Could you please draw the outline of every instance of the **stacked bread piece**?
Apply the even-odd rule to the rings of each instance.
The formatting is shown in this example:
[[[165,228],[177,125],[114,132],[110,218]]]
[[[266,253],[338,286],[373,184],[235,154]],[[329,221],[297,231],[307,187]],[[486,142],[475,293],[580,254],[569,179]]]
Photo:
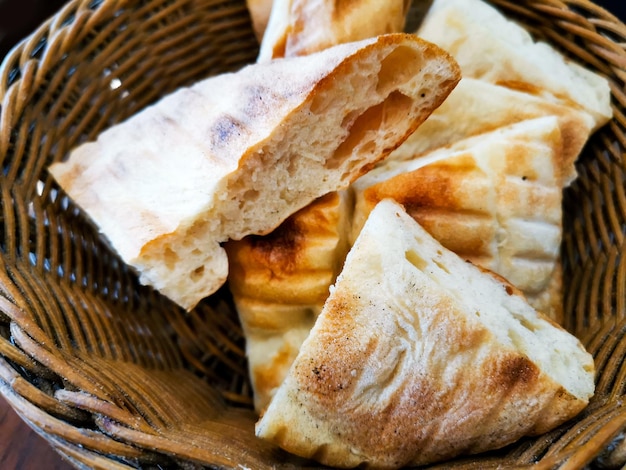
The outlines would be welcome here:
[[[509,20],[482,0],[434,0],[426,17],[417,32],[419,36],[441,46],[452,54],[461,66],[464,77],[476,78],[492,83],[534,94],[550,101],[561,103],[588,114],[596,129],[607,122],[612,116],[608,82],[602,77],[567,59],[554,48],[543,42],[535,42],[529,33],[517,24]]]
[[[528,33],[481,0],[436,0],[416,33],[453,51],[462,67],[464,77],[440,107],[397,150],[349,188],[355,203],[348,244],[341,237],[345,229],[331,224],[351,218],[352,207],[335,205],[334,211],[347,211],[345,218],[336,213],[319,224],[320,230],[335,233],[324,240],[339,259],[324,258],[329,287],[337,273],[349,244],[354,241],[369,212],[379,200],[389,197],[405,204],[409,213],[446,247],[469,260],[503,276],[519,288],[534,307],[561,323],[562,319],[562,290],[560,248],[562,232],[561,193],[576,177],[575,162],[591,133],[611,117],[609,86],[604,79],[569,61],[546,44],[534,42]],[[304,289],[301,296],[285,296],[281,302],[268,304],[262,292],[245,285],[265,271],[266,284],[308,285],[303,279],[317,274],[304,266],[298,267],[298,260],[307,259],[306,249],[287,258],[265,258],[263,266],[249,260],[258,257],[249,239],[229,244],[240,253],[229,261],[239,275],[230,277],[230,284],[244,330],[256,333],[247,337],[249,364],[257,411],[262,412],[291,365],[284,351],[292,358],[297,348],[294,337],[301,338],[322,304],[311,307]],[[281,21],[270,21],[262,41],[260,60],[271,60],[273,50],[277,56],[305,54],[296,44],[315,44],[316,51],[330,43],[351,37],[332,35],[329,31],[349,31],[355,14],[368,24],[358,34],[375,34],[376,30],[393,24],[399,29],[405,22],[406,5],[389,2],[387,20],[381,20],[382,13],[367,2],[351,2],[350,14],[341,14],[349,9],[340,2],[320,3],[303,1],[275,2],[273,12]],[[284,325],[280,330],[265,329],[257,320],[271,316],[275,314],[274,324]],[[272,338],[273,352],[256,344],[258,338]],[[300,311],[293,321],[286,321],[285,309]],[[316,25],[325,20],[325,27],[313,33],[306,20]],[[309,225],[311,231],[301,237],[316,239],[316,227]],[[288,225],[299,225],[295,219],[307,216],[305,207]],[[245,244],[250,259],[240,255]],[[283,266],[291,266],[288,275]]]
[[[461,140],[412,160],[391,161],[359,179],[353,186],[356,194],[353,234],[357,235],[372,209],[382,200],[390,198],[402,203],[411,216],[445,246],[464,258],[503,276],[523,292],[535,308],[557,319],[561,316],[560,286],[561,282],[559,265],[562,221],[562,190],[565,174],[569,174],[574,165],[563,165],[562,136],[557,117],[547,116],[517,123]]]
[[[573,63],[480,0],[435,0],[416,34],[404,34],[408,1],[249,0],[261,46],[258,62],[235,73],[217,76],[178,91],[73,151],[68,160],[49,169],[61,186],[86,213],[118,253],[149,284],[188,310],[227,282],[244,331],[255,407],[261,416],[256,433],[293,453],[340,467],[364,465],[383,468],[416,465],[501,447],[523,436],[545,432],[577,415],[594,392],[594,362],[578,341],[558,325],[562,317],[560,250],[562,231],[562,190],[576,178],[575,163],[590,134],[611,119],[610,92],[606,80]]]
[[[481,0],[435,0],[418,30],[417,35],[441,46],[453,55],[461,67],[464,78],[443,106],[386,161],[392,166],[396,160],[415,162],[435,158],[429,153],[440,146],[454,146],[456,141],[479,135],[486,141],[499,138],[499,129],[520,122],[545,116],[555,116],[558,120],[561,144],[552,148],[552,169],[524,168],[530,158],[543,162],[531,147],[542,142],[532,142],[533,138],[502,153],[509,162],[508,168],[501,167],[497,212],[491,212],[493,233],[479,235],[484,244],[473,253],[468,252],[464,214],[472,210],[469,197],[453,202],[419,200],[419,194],[446,184],[453,177],[445,163],[419,169],[413,163],[411,173],[417,179],[428,177],[431,189],[411,190],[419,184],[411,181],[408,175],[395,182],[396,197],[413,198],[412,214],[423,222],[429,217],[428,225],[444,245],[452,249],[459,247],[463,256],[503,276],[520,288],[534,306],[558,321],[562,321],[561,269],[559,259],[561,236],[561,204],[558,194],[576,178],[575,162],[590,134],[608,121],[612,115],[609,86],[605,79],[570,61],[546,43],[535,42],[527,31]],[[373,175],[367,175],[366,180],[355,185],[358,194],[368,186],[376,186]],[[378,199],[387,190],[368,188],[369,198],[379,190]],[[484,250],[487,243],[493,244],[486,258]],[[378,181],[388,189],[394,183]],[[474,145],[469,141],[462,145]]]
[[[343,190],[325,195],[291,216],[272,233],[265,236],[249,236],[239,241],[230,241],[225,245],[230,263],[229,284],[246,340],[249,373],[253,390],[255,409],[262,410],[266,408],[276,390],[284,379],[304,340],[308,335],[328,296],[329,287],[340,271],[349,247],[348,243],[351,225],[352,203],[349,191]]]
[[[352,204],[351,190],[338,194],[328,195],[295,213],[270,237],[261,242],[258,237],[249,237],[226,244],[231,270],[229,284],[245,335],[249,370],[256,410],[263,410],[284,378],[314,320],[319,313],[328,294],[328,289],[341,269],[349,244]],[[375,0],[341,1],[337,2],[302,0],[276,0],[273,4],[269,21],[263,35],[258,62],[264,62],[283,57],[305,56],[339,44],[356,41],[386,33],[400,33],[404,26],[409,3],[404,0],[379,1]],[[263,23],[257,3],[250,11],[255,24]],[[407,74],[406,70],[400,68],[393,71],[396,76]],[[297,243],[285,243],[287,238]]]
[[[463,78],[443,104],[396,151],[349,187],[354,201],[349,244],[355,243],[372,210],[386,198],[400,202],[411,217],[446,249],[503,278],[514,287],[517,297],[558,323],[563,320],[560,254],[562,231],[562,190],[576,179],[575,163],[589,136],[611,118],[609,83],[601,77],[569,61],[545,43],[535,42],[524,29],[481,0],[436,0],[416,34],[449,50],[462,67]],[[299,369],[313,356],[310,350],[299,355],[294,366],[282,353],[257,357],[258,350],[250,348],[249,355],[256,407],[262,417],[257,433],[292,451],[333,465],[348,466],[363,464],[386,467],[400,465],[400,460],[385,460],[368,452],[372,441],[355,452],[354,441],[344,441],[345,431],[339,423],[353,419],[341,404],[324,402],[327,414],[313,416],[305,404],[327,399],[333,393],[329,384],[326,399],[309,395],[311,384],[302,383]],[[487,421],[471,439],[482,440],[483,445],[462,445],[471,437],[452,433],[447,444],[431,437],[434,446],[449,447],[428,452],[419,444],[387,443],[390,454],[400,446],[407,452],[421,452],[424,457],[402,460],[402,464],[421,464],[464,453],[499,447],[530,432],[533,418],[519,413],[506,417],[523,429],[514,439],[499,423]],[[583,381],[587,390],[567,413],[542,416],[554,424],[575,415],[591,395],[593,387],[593,364],[589,357],[578,354],[581,345],[573,341],[573,356],[580,359],[564,366]],[[341,333],[325,330],[322,338],[317,325],[307,342],[336,355],[349,367],[354,357],[334,349],[325,341],[341,341]],[[348,400],[347,406],[361,407],[374,415],[388,416],[376,404],[384,403],[387,392],[383,388],[368,398],[371,408]],[[354,275],[363,283],[371,267],[361,256],[341,278]],[[256,268],[240,257],[231,263],[252,276]],[[232,278],[230,284],[238,304],[244,277]],[[274,382],[261,382],[254,369],[261,366],[265,374],[272,369]],[[333,297],[340,284],[339,280],[324,307],[324,311],[338,308]],[[446,408],[433,422],[460,419]],[[299,286],[306,271],[290,272],[292,284]],[[293,323],[282,331],[284,343],[290,331],[307,331]],[[268,272],[279,272],[282,261],[263,265]],[[377,309],[382,322],[387,313],[399,313],[391,307]],[[393,236],[378,241],[386,246],[397,242]],[[400,425],[395,431],[410,439],[410,433]],[[285,322],[286,315],[274,308],[275,316]],[[475,386],[482,378],[463,378]],[[545,331],[559,328],[547,321]],[[565,357],[549,359],[564,365]],[[359,402],[362,390],[356,390],[353,396]],[[348,307],[352,311],[366,308],[361,305]],[[311,422],[323,431],[312,432]],[[373,374],[380,366],[369,363]],[[352,319],[346,320],[345,328],[351,328]],[[518,353],[525,358],[527,351],[522,348]],[[272,401],[278,384],[279,397]],[[544,361],[538,368],[550,369]],[[290,307],[299,299],[289,298]],[[360,433],[369,426],[364,421]],[[387,275],[393,275],[390,263]],[[289,343],[292,358],[294,344]],[[242,317],[252,318],[248,311]]]
[[[257,435],[299,455],[316,459],[325,464],[346,468],[366,464],[368,468],[397,468],[407,465],[421,465],[457,456],[501,447],[526,435],[546,432],[580,412],[594,392],[594,363],[577,339],[529,306],[523,295],[506,281],[463,260],[436,241],[395,202],[387,198],[375,207],[354,245],[322,311],[289,372],[257,426]]]
[[[310,56],[291,58],[250,65],[235,73],[218,75],[177,91],[125,121],[103,132],[95,142],[87,142],[73,151],[67,161],[52,165],[50,171],[65,191],[87,213],[123,259],[140,273],[140,281],[157,289],[188,310],[223,285],[228,275],[228,259],[221,243],[247,235],[272,232],[287,217],[326,193],[344,188],[402,143],[448,95],[460,78],[457,65],[445,51],[410,34],[397,33],[340,45]]]
[[[398,32],[403,30],[410,0],[341,0],[337,1],[319,0],[274,0],[261,44],[258,60],[264,61],[282,57],[289,57],[307,55],[340,44],[365,39],[379,35]]]

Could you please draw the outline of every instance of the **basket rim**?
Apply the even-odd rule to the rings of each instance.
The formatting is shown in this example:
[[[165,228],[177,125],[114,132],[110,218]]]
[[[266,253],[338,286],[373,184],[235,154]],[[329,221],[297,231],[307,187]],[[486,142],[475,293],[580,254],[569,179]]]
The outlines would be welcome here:
[[[54,54],[66,44],[85,34],[91,23],[101,15],[106,15],[128,2],[121,0],[70,0],[67,4],[9,51],[0,64],[0,159],[4,159],[10,148],[10,132],[28,105],[28,100],[45,81],[47,74],[56,67]],[[508,4],[512,11],[524,15],[528,14],[527,3],[533,3],[535,9],[568,25],[572,33],[587,32],[582,35],[593,45],[593,54],[599,56],[608,64],[599,72],[607,77],[611,83],[615,125],[626,128],[626,46],[626,38],[621,45],[610,39],[611,35],[626,37],[626,25],[609,11],[589,0],[549,0],[527,1],[516,8],[507,0],[486,0],[493,5]],[[597,455],[626,428],[626,405],[616,410],[603,429],[601,439],[585,442],[580,459],[588,459],[590,455]],[[29,413],[44,412],[31,402],[25,407],[25,398],[14,392],[0,378],[0,392],[26,421]],[[59,435],[45,434],[45,438],[51,442],[57,439],[57,447],[68,446],[62,451],[66,456],[78,450],[71,448],[71,443],[60,440]],[[578,463],[587,464],[573,456],[574,449],[569,449],[570,460],[566,464],[566,468],[575,468]],[[562,460],[551,460],[549,455],[536,465],[549,467],[561,464]],[[10,366],[5,358],[0,355],[0,368]],[[622,245],[619,252],[626,254],[626,245]],[[583,16],[583,12],[589,12],[593,19]],[[4,310],[0,302],[0,321]],[[536,20],[543,20],[537,12]],[[622,152],[621,158],[626,160],[626,155]],[[626,148],[626,140],[620,144]],[[574,43],[575,48],[582,47]]]

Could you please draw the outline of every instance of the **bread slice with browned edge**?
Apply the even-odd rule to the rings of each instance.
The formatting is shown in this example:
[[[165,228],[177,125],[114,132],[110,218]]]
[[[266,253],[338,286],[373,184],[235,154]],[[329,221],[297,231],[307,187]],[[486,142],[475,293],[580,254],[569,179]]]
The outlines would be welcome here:
[[[315,201],[290,217],[274,231],[264,236],[250,236],[226,245],[230,265],[229,284],[246,339],[246,351],[255,407],[258,412],[262,412],[281,383],[328,296],[329,286],[333,283],[348,250],[349,228],[351,209],[346,192],[339,193],[333,192]],[[343,43],[375,36],[383,33],[402,32],[407,6],[401,0],[379,2],[364,0],[357,1],[277,0],[273,2],[271,20],[264,36],[258,61],[305,55]],[[256,4],[254,17],[259,22],[258,2],[247,1],[249,5]]]
[[[608,122],[612,115],[610,86],[606,78],[568,59],[549,44],[535,40],[525,28],[504,16],[501,12],[483,0],[434,0],[426,16],[417,31],[418,36],[442,46],[458,61],[464,77],[469,77],[532,93],[588,113],[594,121],[594,130]]]
[[[462,139],[484,133],[522,121],[547,116],[557,116],[563,140],[563,160],[564,186],[569,185],[576,177],[575,163],[594,128],[595,122],[588,113],[529,93],[516,90],[480,80],[464,77],[444,102],[400,147],[390,154],[389,159],[400,160],[410,160],[427,151],[452,144]]]
[[[228,254],[230,267],[228,283],[246,340],[246,350],[255,408],[259,412],[265,409],[275,391],[282,382],[329,294],[329,288],[339,274],[349,247],[348,243],[351,218],[352,202],[348,190],[330,193],[316,200],[288,218],[276,229],[269,234],[262,236],[250,235],[238,241],[229,241],[224,245]]]
[[[238,241],[231,241],[226,246],[230,265],[229,284],[246,339],[246,352],[255,408],[259,413],[265,409],[277,388],[282,382],[302,343],[308,334],[328,295],[329,288],[339,271],[348,249],[349,225],[352,207],[348,202],[347,191],[330,193],[315,201],[290,217],[274,231],[264,236],[250,236]],[[264,36],[258,61],[305,55],[343,43],[375,36],[383,33],[402,32],[407,5],[403,5],[403,0],[380,2],[368,0],[351,1],[289,0],[277,0],[273,3],[271,20]]]
[[[394,201],[384,200],[374,209],[351,251],[325,305],[286,378],[256,426],[257,435],[293,453],[328,465],[347,468],[363,464],[376,468],[397,468],[407,465],[421,465],[502,447],[526,435],[544,433],[580,413],[594,393],[594,362],[576,338],[531,308],[520,293],[505,281],[465,261],[439,244]]]
[[[562,322],[561,292],[553,282],[560,254],[562,235],[562,201],[563,173],[562,138],[558,119],[552,115],[517,123],[466,139],[406,161],[388,161],[357,180],[352,186],[355,196],[352,240],[356,238],[369,213],[381,200],[390,198],[402,204],[410,215],[443,245],[463,258],[503,276],[533,301],[532,305],[558,322]],[[545,299],[548,291],[553,300]]]
[[[407,13],[411,2],[406,0],[274,0],[257,61],[262,62],[278,58],[305,55],[322,50],[337,44],[361,40],[385,34],[403,32]]]
[[[344,188],[402,143],[448,95],[459,80],[459,70],[453,59],[441,49],[409,34],[394,34],[334,47],[313,55],[251,65],[235,73],[219,75],[173,93],[124,122],[103,132],[96,141],[81,145],[70,154],[68,162],[55,164],[49,169],[64,190],[88,214],[124,261],[139,271],[141,282],[152,286],[188,310],[194,307],[200,300],[216,291],[226,280],[228,271],[227,256],[220,243],[247,235],[269,233],[291,214],[328,192]]]

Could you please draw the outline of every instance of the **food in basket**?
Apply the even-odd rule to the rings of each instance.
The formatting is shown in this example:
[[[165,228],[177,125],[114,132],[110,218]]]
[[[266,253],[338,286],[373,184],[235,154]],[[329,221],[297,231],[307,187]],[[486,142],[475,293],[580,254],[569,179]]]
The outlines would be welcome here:
[[[364,463],[381,469],[425,464],[457,456],[501,447],[525,435],[543,433],[577,414],[585,407],[594,390],[594,363],[577,339],[533,309],[511,284],[465,261],[443,247],[424,230],[397,203],[385,199],[371,212],[317,321],[288,374],[256,428],[257,435],[293,453],[339,467],[352,467]]]
[[[508,19],[497,10],[482,0],[435,0],[417,31],[419,36],[440,46],[452,54],[459,63],[464,77],[470,77],[524,91],[583,110],[591,116],[595,123],[594,130],[603,125],[612,117],[610,88],[606,79],[565,58],[562,54],[545,42],[535,42],[529,33],[523,27]]]
[[[531,299],[542,300],[533,306],[557,321],[561,321],[561,309],[553,306],[561,302],[540,296],[551,286],[560,252],[562,229],[562,191],[565,172],[568,176],[573,162],[564,162],[559,121],[553,115],[520,122],[462,140],[406,161],[390,160],[357,180],[352,186],[355,196],[352,239],[355,239],[372,209],[382,200],[390,198],[402,204],[410,215],[443,245],[463,258],[503,276]]]
[[[515,55],[520,39],[525,45],[525,64],[539,64],[556,54],[559,60],[549,70],[574,76],[570,84],[575,93],[589,97],[586,106],[599,112],[589,112],[571,99],[564,99],[559,88],[544,89],[528,84],[534,75],[524,75],[524,69],[505,70],[497,63],[493,67],[500,72],[496,77],[480,75],[480,79],[464,77],[448,97],[412,135],[382,163],[383,168],[392,165],[393,160],[417,160],[406,165],[415,169],[426,165],[429,158],[424,152],[451,145],[450,151],[439,151],[440,158],[453,151],[456,142],[468,137],[497,131],[480,139],[486,141],[511,124],[542,117],[548,119],[533,123],[526,142],[505,142],[499,138],[480,147],[480,152],[491,148],[491,154],[476,157],[489,170],[490,163],[494,165],[488,179],[474,158],[463,171],[465,179],[452,178],[451,164],[445,163],[424,168],[417,177],[420,184],[381,183],[367,210],[362,207],[362,190],[385,170],[377,169],[357,181],[352,188],[357,194],[357,205],[352,238],[356,237],[371,207],[383,197],[392,197],[405,203],[428,194],[439,196],[421,206],[408,208],[443,244],[484,267],[495,270],[523,291],[531,305],[558,322],[562,321],[562,273],[559,257],[561,234],[561,188],[570,184],[576,177],[575,161],[591,133],[611,115],[609,90],[606,80],[565,61],[557,52],[545,45],[536,45],[525,31],[507,20],[491,7],[480,1],[476,7],[480,18],[491,18],[493,22],[474,26],[469,14],[470,29],[459,27],[454,40],[472,42],[473,38],[463,37],[464,32],[485,29],[482,34],[493,39],[495,50]],[[245,308],[238,309],[242,323],[255,322],[258,316],[285,326],[285,345],[275,340],[275,351],[284,346],[291,354],[266,355],[263,361],[255,351],[249,356],[256,408],[259,412],[273,392],[278,377],[284,376],[298,343],[292,338],[304,339],[304,324],[311,321],[288,320],[289,312],[294,311],[294,298],[286,299],[268,310],[259,292],[259,311],[255,312],[254,293],[242,275],[231,281],[236,304],[243,290],[248,292]],[[546,174],[520,181],[505,173],[515,167],[510,161],[519,146],[523,157],[544,166]],[[474,73],[481,68],[472,62],[489,56],[491,44],[473,42],[474,53],[466,55],[467,68]],[[267,259],[267,272],[284,272],[282,265],[297,266],[297,252],[291,257]],[[422,25],[420,29],[446,35],[439,16],[431,13],[425,21],[434,21],[434,26]],[[498,146],[511,152],[507,168],[492,154]],[[474,186],[481,172],[483,188],[492,197],[478,201]],[[241,272],[246,271],[247,257],[241,255],[231,262]],[[467,217],[460,217],[459,211],[473,211],[475,225],[466,227]],[[272,377],[271,385],[259,385],[259,377],[254,370],[263,369],[263,377]],[[439,2],[434,8],[455,11],[456,3]],[[500,37],[510,27],[518,42],[511,46],[507,37]],[[455,191],[467,194],[452,201],[444,196]],[[307,274],[296,270],[291,274],[296,284]],[[521,198],[496,202],[499,197],[512,193]],[[247,345],[256,351],[257,339],[247,337]],[[412,174],[394,177],[394,182],[411,180]],[[263,326],[258,322],[254,337],[262,337]],[[276,332],[270,324],[265,332],[273,338]],[[490,215],[481,219],[477,214],[488,209]],[[542,87],[553,87],[551,80],[543,80]],[[476,0],[466,0],[465,5],[474,5]],[[529,200],[537,202],[528,206]],[[553,128],[557,119],[558,129]]]
[[[269,233],[291,214],[326,193],[345,187],[395,148],[443,101],[460,79],[457,66],[446,52],[410,34],[392,34],[339,46],[308,56],[251,65],[236,73],[219,75],[175,92],[71,152],[68,161],[52,165],[50,171],[67,194],[88,214],[125,262],[139,271],[141,283],[149,284],[188,310],[225,283],[228,271],[227,256],[220,243],[250,234]]]
[[[390,154],[389,160],[411,160],[430,150],[445,146],[467,137],[481,134],[525,120],[547,116],[557,116],[563,144],[563,159],[564,185],[567,185],[576,178],[575,162],[592,132],[595,125],[594,120],[586,113],[576,108],[547,100],[529,93],[511,89],[481,80],[464,77],[440,107],[435,110],[418,130],[411,135],[400,147]]]
[[[228,244],[230,272],[229,285],[246,339],[246,351],[256,411],[262,411],[281,382],[328,295],[328,289],[338,273],[346,254],[351,205],[345,192],[341,194],[329,194],[297,212],[268,237],[251,236]],[[278,57],[304,55],[342,43],[354,41],[384,32],[402,32],[408,6],[401,1],[381,2],[366,1],[350,2],[290,1],[274,1],[272,21],[263,40],[258,60],[263,61]],[[271,292],[280,292],[281,296],[272,296]],[[319,251],[325,250],[320,258]]]
[[[352,200],[347,191],[328,193],[291,216],[273,232],[265,236],[250,235],[238,241],[229,241],[225,246],[229,259],[229,285],[246,340],[246,352],[255,408],[259,412],[265,409],[274,393],[283,380],[300,347],[313,325],[328,295],[329,286],[335,281],[349,248],[348,243],[351,220]]]
[[[356,41],[384,34],[399,32],[403,30],[410,1],[406,0],[333,0],[275,0],[261,45],[258,61],[267,61],[275,58],[307,55],[343,43]]]

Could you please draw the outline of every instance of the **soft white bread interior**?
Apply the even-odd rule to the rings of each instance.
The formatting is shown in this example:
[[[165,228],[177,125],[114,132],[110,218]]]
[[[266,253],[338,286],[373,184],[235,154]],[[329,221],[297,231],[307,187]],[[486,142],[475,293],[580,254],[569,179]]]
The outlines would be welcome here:
[[[140,273],[140,281],[157,289],[186,309],[192,309],[200,300],[216,291],[227,279],[228,261],[221,243],[255,233],[268,233],[293,213],[323,194],[346,187],[405,140],[449,94],[460,78],[458,67],[447,53],[411,34],[393,34],[331,48],[313,55],[248,66],[236,73],[219,75],[176,92],[71,152],[68,161],[54,165],[49,169],[64,190],[87,213],[125,261]]]
[[[263,412],[275,391],[282,382],[302,343],[308,334],[329,293],[329,287],[333,283],[341,268],[349,247],[348,243],[351,218],[352,202],[348,191],[328,193],[294,214],[269,234],[262,236],[250,235],[239,241],[230,241],[225,244],[230,266],[228,283],[246,340],[246,351],[255,407],[258,412]]]
[[[434,0],[416,34],[439,45],[451,53],[460,64],[464,77],[470,77],[533,93],[587,112],[594,119],[595,129],[605,124],[612,116],[610,86],[605,78],[569,60],[545,42],[535,42],[526,29],[507,18],[496,9],[482,0]]]
[[[366,39],[385,34],[403,32],[406,16],[410,4],[408,0],[274,0],[257,61],[263,62],[277,58],[305,55],[325,49],[338,44]]]
[[[594,361],[576,338],[535,311],[511,285],[465,261],[439,244],[395,202],[386,199],[376,206],[351,251],[325,305],[281,387],[256,426],[256,434],[293,453],[337,467],[352,467],[363,464],[378,468],[397,468],[407,465],[419,465],[504,446],[525,435],[546,432],[582,411],[594,391]]]
[[[539,96],[476,79],[464,77],[444,102],[400,147],[390,154],[389,160],[412,160],[421,153],[454,143],[465,138],[484,133],[522,121],[547,116],[557,116],[563,140],[563,168],[566,186],[576,178],[575,162],[588,139],[595,124],[589,114],[565,105],[548,100]]]
[[[372,209],[383,199],[391,198],[404,205],[408,213],[442,244],[463,258],[503,276],[530,298],[540,300],[534,307],[551,307],[541,311],[557,321],[561,321],[561,309],[553,308],[556,303],[546,303],[545,291],[560,300],[560,293],[552,283],[559,258],[562,235],[562,220],[563,154],[559,120],[552,115],[517,123],[459,141],[449,146],[419,155],[413,160],[401,161],[389,160],[356,181],[352,186],[355,199],[352,239],[356,237]],[[570,162],[564,172],[569,174]]]

